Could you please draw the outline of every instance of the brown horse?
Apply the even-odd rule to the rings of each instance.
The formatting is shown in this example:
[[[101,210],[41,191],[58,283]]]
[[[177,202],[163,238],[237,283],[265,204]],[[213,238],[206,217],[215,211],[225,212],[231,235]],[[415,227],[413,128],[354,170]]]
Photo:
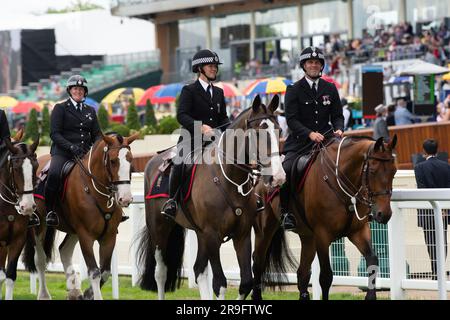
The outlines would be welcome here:
[[[67,281],[68,299],[81,298],[81,284],[79,278],[72,265],[72,257],[75,245],[79,240],[81,249],[88,271],[91,286],[84,293],[84,299],[102,299],[101,288],[110,275],[111,259],[116,240],[117,230],[122,218],[122,207],[127,207],[132,201],[130,185],[131,179],[131,168],[132,154],[130,150],[130,144],[138,137],[138,133],[128,137],[123,137],[119,135],[105,135],[94,144],[89,151],[75,166],[66,179],[63,199],[58,203],[57,211],[60,217],[60,223],[57,229],[67,234],[59,248],[60,255]],[[55,228],[47,228],[43,222],[40,227],[37,231],[35,237],[28,237],[24,257],[24,262],[29,271],[38,271],[39,281],[39,290],[38,299],[52,299],[46,286],[45,277],[46,258],[50,258],[54,240]],[[37,199],[38,209],[41,221],[45,221],[45,202],[41,199]],[[93,250],[94,241],[98,241],[99,245],[100,268],[98,267]]]
[[[395,158],[393,153],[397,140],[395,135],[390,144],[385,144],[381,138],[376,141],[370,138],[349,136],[321,147],[301,190],[296,189],[291,192],[290,210],[295,214],[298,226],[295,232],[299,235],[302,244],[301,249],[300,265],[297,272],[300,299],[309,299],[308,286],[311,274],[311,264],[317,252],[320,265],[320,282],[323,300],[328,298],[333,276],[329,258],[329,247],[332,242],[344,236],[348,237],[366,259],[369,276],[369,283],[366,299],[376,299],[375,283],[378,267],[378,259],[372,248],[369,222],[372,218],[379,223],[387,224],[392,214],[390,203],[393,179],[396,172]],[[279,196],[275,196],[270,204],[266,204],[264,214],[259,215],[255,227],[255,246],[253,267],[255,282],[252,298],[256,300],[261,299],[261,285],[263,276],[269,282],[273,281],[267,272],[270,262],[274,268],[269,271],[284,272],[281,250],[285,249],[283,231],[279,229]],[[259,192],[267,197],[268,189],[259,186]]]
[[[203,154],[215,159],[217,163],[199,163],[195,170],[195,178],[191,186],[191,196],[180,206],[175,222],[167,220],[160,212],[166,198],[146,199],[145,203],[146,215],[146,226],[142,233],[139,247],[140,259],[143,263],[143,272],[140,282],[142,289],[158,291],[158,299],[164,299],[165,291],[173,291],[179,283],[184,246],[185,227],[194,230],[198,240],[198,249],[194,270],[202,299],[209,299],[210,288],[207,282],[207,264],[211,263],[213,275],[213,293],[220,299],[224,299],[227,283],[220,261],[220,248],[225,239],[232,239],[239,264],[241,281],[239,289],[239,298],[244,299],[249,293],[252,287],[250,230],[256,216],[256,206],[253,195],[253,189],[260,175],[264,175],[265,181],[275,186],[284,183],[285,175],[281,165],[277,135],[278,123],[273,113],[278,107],[279,97],[275,95],[268,107],[262,104],[258,95],[254,100],[251,108],[244,110],[221,136],[219,140],[205,148]],[[148,194],[151,184],[158,176],[158,171],[168,151],[157,155],[148,162],[145,169],[145,194]],[[236,163],[234,159],[244,159],[243,163]],[[237,138],[237,144],[228,145]],[[260,157],[265,157],[267,161],[262,161]],[[257,159],[251,157],[257,153]],[[272,172],[263,172],[269,168]]]
[[[0,298],[1,300],[2,285],[4,281],[6,285],[5,300],[12,300],[14,286],[17,275],[17,266],[18,260],[26,241],[28,222],[36,207],[33,197],[33,191],[36,184],[36,172],[38,165],[35,152],[39,142],[39,138],[30,145],[19,142],[24,132],[20,131],[14,138],[15,142],[11,143],[9,139],[4,139],[7,149],[7,158],[0,170]],[[6,258],[8,258],[8,263],[5,271]]]

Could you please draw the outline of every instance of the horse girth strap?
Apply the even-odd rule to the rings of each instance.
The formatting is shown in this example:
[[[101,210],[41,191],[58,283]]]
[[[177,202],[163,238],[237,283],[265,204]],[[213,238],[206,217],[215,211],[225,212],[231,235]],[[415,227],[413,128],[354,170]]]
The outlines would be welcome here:
[[[216,186],[217,186],[228,205],[238,217],[239,216],[242,214],[242,208],[239,207],[234,205],[227,194],[223,186],[220,182],[220,178],[217,176],[216,176],[212,166],[209,166],[211,173],[213,177],[213,181]]]

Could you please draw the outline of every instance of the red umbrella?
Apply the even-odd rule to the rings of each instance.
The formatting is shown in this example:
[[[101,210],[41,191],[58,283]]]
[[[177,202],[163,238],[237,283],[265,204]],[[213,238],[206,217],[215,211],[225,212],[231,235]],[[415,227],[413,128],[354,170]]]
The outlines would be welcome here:
[[[224,96],[228,98],[231,97],[241,96],[243,95],[241,91],[234,85],[230,83],[224,82],[218,82],[213,85],[223,89],[224,92]]]
[[[19,103],[14,106],[11,110],[12,112],[17,114],[24,113],[28,113],[33,109],[34,109],[39,112],[41,111],[41,108],[37,103],[29,101],[20,101]]]
[[[326,75],[322,75],[322,77],[321,78],[326,81],[332,83],[336,86],[337,89],[340,89],[341,88],[341,84],[339,83],[331,77]]]
[[[138,106],[144,106],[146,105],[146,101],[149,100],[151,101],[153,99],[154,95],[159,89],[163,87],[162,83],[161,85],[157,85],[149,87],[144,93],[144,94],[140,100],[137,103]]]

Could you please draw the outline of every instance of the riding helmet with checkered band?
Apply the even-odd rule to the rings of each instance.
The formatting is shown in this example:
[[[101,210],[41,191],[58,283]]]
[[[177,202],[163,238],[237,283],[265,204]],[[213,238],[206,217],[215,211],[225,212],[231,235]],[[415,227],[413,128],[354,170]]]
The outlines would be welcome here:
[[[218,65],[222,64],[218,56],[215,52],[212,51],[207,49],[204,49],[199,51],[193,56],[192,63],[192,72],[195,73],[199,72],[199,67],[205,65],[210,64],[214,64]]]
[[[304,68],[304,63],[308,60],[313,59],[317,59],[321,61],[322,67],[321,71],[322,71],[325,65],[325,59],[324,55],[320,49],[316,47],[311,46],[304,49],[301,53],[299,61],[300,62],[300,66],[303,70]]]
[[[68,80],[66,86],[66,90],[69,95],[70,95],[70,89],[73,87],[83,87],[85,90],[84,96],[86,97],[88,93],[87,81],[83,76],[79,75],[72,75]]]

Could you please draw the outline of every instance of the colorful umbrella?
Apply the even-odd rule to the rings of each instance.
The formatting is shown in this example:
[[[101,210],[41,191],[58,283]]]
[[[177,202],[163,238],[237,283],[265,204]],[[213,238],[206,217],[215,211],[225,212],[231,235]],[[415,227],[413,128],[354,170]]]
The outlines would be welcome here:
[[[332,83],[336,86],[337,89],[340,89],[341,88],[341,84],[339,83],[331,77],[326,75],[322,75],[322,77],[321,78],[326,81]]]
[[[97,111],[99,107],[99,103],[93,99],[89,97],[87,97],[84,101],[84,103],[92,107]]]
[[[234,85],[230,83],[226,82],[218,82],[213,85],[223,89],[224,93],[224,96],[228,98],[231,97],[241,96],[243,95],[241,91]]]
[[[273,78],[266,78],[257,80],[252,83],[243,91],[246,96],[253,96],[257,94],[264,94],[281,93],[285,93],[287,85],[291,84],[292,81],[283,77],[275,77]]]
[[[445,74],[444,74],[442,78],[443,80],[450,81],[450,72]],[[448,68],[450,69],[450,64],[448,64]]]
[[[182,89],[184,85],[183,83],[172,83],[174,84],[170,84],[162,86],[158,91],[156,91],[151,101],[153,104],[160,103],[167,103],[175,101],[177,96],[180,94]]]
[[[140,88],[134,88],[128,87],[130,88],[119,88],[114,90],[104,97],[101,102],[104,103],[108,104],[112,104],[116,102],[122,94],[123,95],[127,95],[132,96],[135,101],[139,101],[144,93],[144,90]]]
[[[19,103],[14,106],[11,110],[12,112],[17,114],[24,113],[28,113],[33,109],[37,110],[38,112],[42,110],[41,109],[39,105],[35,102],[27,101],[20,101]]]
[[[11,107],[15,106],[18,102],[19,101],[10,96],[3,95],[1,96],[0,97],[0,108],[4,108]]]
[[[146,91],[145,89],[144,95],[141,98],[137,103],[136,105],[143,106],[145,106],[147,100],[151,100],[156,92],[157,91],[163,87],[162,83],[161,85],[157,85],[149,87]]]

